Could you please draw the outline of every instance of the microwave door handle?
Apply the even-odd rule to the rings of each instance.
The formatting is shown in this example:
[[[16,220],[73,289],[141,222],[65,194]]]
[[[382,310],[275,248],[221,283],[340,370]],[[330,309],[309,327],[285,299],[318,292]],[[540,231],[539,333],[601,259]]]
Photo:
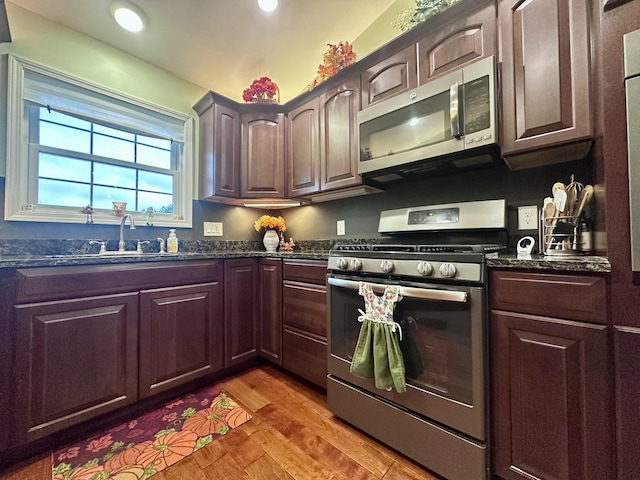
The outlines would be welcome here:
[[[460,85],[457,81],[455,84],[451,85],[450,90],[450,126],[451,136],[455,138],[460,138],[461,136],[460,116],[459,99],[459,89]]]
[[[441,290],[437,289],[409,287],[401,286],[400,293],[403,297],[430,300],[445,301],[461,303],[466,303],[468,299],[467,293],[462,291]],[[334,286],[357,290],[359,289],[359,282],[355,281],[336,278],[328,278],[328,284]],[[388,285],[367,282],[372,288],[375,293],[383,293]]]

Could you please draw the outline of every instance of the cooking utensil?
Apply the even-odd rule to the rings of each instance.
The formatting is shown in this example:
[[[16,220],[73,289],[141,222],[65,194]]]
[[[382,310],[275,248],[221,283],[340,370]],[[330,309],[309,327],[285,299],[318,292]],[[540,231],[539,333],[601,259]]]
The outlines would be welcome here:
[[[544,233],[544,249],[545,251],[550,248],[552,242],[554,229],[557,222],[557,211],[555,203],[551,202],[544,205],[543,215]]]
[[[594,187],[591,185],[586,185],[580,194],[578,200],[578,206],[574,216],[579,217],[583,210],[585,205],[589,202],[592,197],[594,193]]]
[[[566,205],[567,197],[566,186],[561,182],[556,182],[552,187],[552,194],[554,199],[555,205],[559,213],[560,212],[564,212]]]

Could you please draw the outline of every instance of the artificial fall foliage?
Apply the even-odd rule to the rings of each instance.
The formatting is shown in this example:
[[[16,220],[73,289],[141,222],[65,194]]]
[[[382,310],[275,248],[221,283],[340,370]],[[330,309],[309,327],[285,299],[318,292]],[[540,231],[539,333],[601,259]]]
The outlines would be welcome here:
[[[336,44],[327,44],[328,48],[323,55],[323,62],[318,66],[316,78],[308,85],[310,90],[316,87],[316,86],[334,75],[344,68],[350,65],[356,61],[356,55],[351,44],[346,41],[342,41]]]

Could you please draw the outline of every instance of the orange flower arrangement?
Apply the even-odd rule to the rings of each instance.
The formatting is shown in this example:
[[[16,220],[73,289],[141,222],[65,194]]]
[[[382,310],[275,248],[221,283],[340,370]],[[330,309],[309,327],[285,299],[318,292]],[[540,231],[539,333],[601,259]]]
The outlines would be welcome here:
[[[267,215],[262,215],[254,224],[254,229],[258,232],[263,232],[267,230],[275,230],[280,233],[286,231],[286,227],[284,218],[280,216],[279,217],[275,217]]]
[[[356,55],[351,44],[346,41],[342,41],[337,44],[327,44],[328,48],[323,55],[323,63],[318,66],[316,77],[309,86],[311,90],[321,83],[334,75],[344,68],[350,65],[356,61]]]

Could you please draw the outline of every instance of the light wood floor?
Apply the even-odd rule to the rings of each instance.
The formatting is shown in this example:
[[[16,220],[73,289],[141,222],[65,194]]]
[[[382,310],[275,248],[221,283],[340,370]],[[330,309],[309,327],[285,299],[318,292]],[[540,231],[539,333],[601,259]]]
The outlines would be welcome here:
[[[434,480],[441,478],[430,474],[410,461],[333,416],[327,409],[325,396],[272,367],[261,366],[218,382],[225,392],[254,415],[251,420],[162,472],[153,476],[153,480]],[[0,473],[0,480],[51,480],[51,464],[49,455]]]

